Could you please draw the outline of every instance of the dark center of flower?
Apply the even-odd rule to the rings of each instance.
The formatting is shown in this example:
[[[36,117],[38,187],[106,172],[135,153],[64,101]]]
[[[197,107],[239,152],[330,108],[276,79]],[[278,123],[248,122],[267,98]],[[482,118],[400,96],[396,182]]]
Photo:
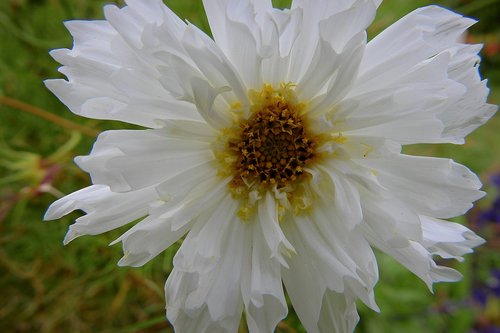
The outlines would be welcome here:
[[[232,184],[238,187],[244,184],[250,184],[256,181],[263,185],[275,185],[279,188],[285,187],[289,182],[298,180],[304,173],[304,169],[315,155],[315,140],[308,135],[301,113],[304,106],[295,102],[293,92],[286,84],[276,91],[269,85],[265,85],[261,92],[255,92],[250,96],[253,103],[250,118],[240,123],[241,132],[237,140],[229,141],[229,148],[236,154],[236,161],[234,165],[235,173]]]

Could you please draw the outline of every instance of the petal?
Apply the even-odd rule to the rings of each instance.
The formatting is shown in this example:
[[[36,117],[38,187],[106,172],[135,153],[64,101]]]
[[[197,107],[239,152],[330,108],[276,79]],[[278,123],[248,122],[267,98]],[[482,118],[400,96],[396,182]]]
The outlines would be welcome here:
[[[481,82],[478,71],[479,58],[478,53],[481,48],[476,45],[466,45],[461,43],[461,36],[475,21],[437,6],[430,6],[415,10],[388,28],[368,44],[360,69],[359,76],[350,93],[350,97],[365,95],[369,93],[375,93],[384,95],[384,91],[398,91],[402,85],[407,86],[409,82],[416,87],[411,88],[412,93],[423,101],[435,100],[434,105],[415,109],[414,115],[405,115],[408,123],[413,123],[414,132],[419,130],[429,136],[421,139],[414,133],[411,138],[401,138],[401,143],[439,142],[463,143],[466,135],[485,122],[496,112],[497,108],[486,103],[488,92],[485,82]],[[440,121],[444,127],[437,133],[428,131],[429,125],[422,121]],[[427,119],[415,119],[421,110],[426,110]],[[402,128],[400,122],[391,124],[391,128]],[[436,100],[436,91],[440,91],[441,101]],[[403,114],[399,112],[395,114],[395,120]],[[387,132],[387,128],[379,128],[380,132]]]
[[[123,130],[102,132],[95,143],[90,155],[77,157],[75,161],[83,170],[90,173],[93,184],[108,184],[113,191],[127,191],[131,189],[139,189],[160,183],[191,167],[209,163],[213,158],[209,142],[201,142],[196,140],[181,140],[168,137],[168,131],[159,130]]]
[[[107,21],[70,21],[65,24],[74,37],[74,45],[72,50],[55,50],[50,53],[55,59],[63,64],[60,70],[69,80],[46,80],[46,86],[76,114],[92,118],[120,120],[148,127],[158,127],[155,123],[156,119],[186,119],[197,120],[201,119],[193,105],[188,105],[184,102],[177,101],[171,91],[166,90],[161,81],[162,77],[157,68],[163,62],[152,54],[162,51],[185,55],[179,40],[186,26],[160,1],[130,1],[130,6],[120,9],[113,6],[105,7]],[[159,39],[169,35],[171,41],[177,41],[162,50]],[[153,26],[158,27],[156,32]],[[172,51],[173,46],[177,51]]]
[[[423,246],[433,254],[446,259],[456,259],[463,262],[463,255],[473,252],[473,248],[482,244],[486,241],[475,234],[475,233],[464,226],[456,223],[425,216],[421,216],[423,235]]]
[[[359,9],[363,9],[371,5],[368,3],[376,3],[381,1],[367,1],[345,0],[338,1],[320,0],[294,0],[291,6],[291,10],[300,9],[303,13],[302,23],[299,29],[300,33],[295,42],[296,47],[292,51],[293,56],[291,60],[290,69],[290,76],[292,79],[301,77],[305,70],[312,61],[313,56],[317,46],[320,35],[320,22],[333,16],[341,12],[357,11]],[[341,35],[331,31],[325,31],[324,33],[328,34],[330,38],[342,37]],[[351,21],[347,26],[351,26]],[[341,25],[339,29],[344,29]],[[352,26],[354,28],[354,23]]]
[[[202,228],[199,232],[195,231],[196,226],[189,234],[174,259],[174,269],[168,279],[165,287],[167,303],[167,316],[177,332],[225,332],[232,333],[236,331],[240,321],[243,303],[240,288],[241,275],[245,266],[248,265],[248,252],[250,248],[250,239],[247,226],[235,220],[231,220],[233,215],[224,213],[220,216],[230,216],[221,228],[211,231],[211,236],[203,235],[210,228]],[[190,257],[193,251],[201,256],[206,254],[195,249],[211,249],[213,244],[220,244],[219,258],[208,257],[213,263],[209,266],[205,266],[201,271],[199,265],[192,265]],[[217,220],[215,216],[211,221],[204,223],[212,227],[216,226]],[[199,238],[190,236],[194,232],[203,236]],[[218,238],[219,243],[212,243],[214,235]]]
[[[436,282],[455,282],[460,280],[462,276],[459,272],[451,268],[444,266],[440,266],[435,263],[432,258],[432,254],[421,244],[415,241],[407,241],[406,245],[396,246],[398,247],[392,246],[376,235],[368,224],[365,224],[363,231],[365,236],[372,246],[384,252],[392,257],[424,281],[430,290],[432,291],[432,285]]]
[[[224,256],[223,250],[229,241],[228,239],[232,224],[241,223],[236,216],[237,208],[237,202],[224,192],[223,196],[216,192],[213,199],[209,198],[213,205],[203,205],[208,206],[201,210],[197,221],[185,239],[174,260],[174,264],[179,270],[193,272],[203,272],[211,270],[214,266],[218,264],[220,258]]]
[[[337,69],[329,82],[325,93],[317,96],[311,101],[311,105],[308,111],[315,116],[331,111],[334,106],[343,99],[348,92],[353,82],[357,75],[358,67],[364,50],[365,44],[363,35],[358,35],[350,41],[343,51],[341,59],[338,62]]]
[[[338,130],[358,135],[382,136],[406,144],[425,142],[440,142],[444,128],[443,122],[440,115],[446,108],[458,102],[467,89],[461,84],[448,78],[447,68],[452,56],[447,52],[443,52],[430,59],[423,61],[405,73],[401,73],[396,81],[388,87],[378,83],[363,93],[356,92],[358,84],[346,99],[334,110],[330,116],[332,123]]]
[[[189,229],[191,225],[186,224],[176,230],[172,230],[173,218],[162,218],[158,216],[151,215],[141,221],[109,245],[113,245],[121,241],[123,244],[124,257],[118,262],[118,266],[127,266],[138,267],[143,265],[165,250],[182,237]]]
[[[444,50],[457,44],[462,33],[476,21],[467,18],[438,6],[429,6],[415,10],[392,25],[368,43],[360,69],[360,75],[357,81],[367,85],[373,80],[377,80],[372,85],[384,87],[391,83],[391,80],[384,80],[380,75],[389,78],[398,78],[419,63],[434,56]]]
[[[261,19],[272,7],[271,2],[266,0],[240,0],[236,1],[232,0],[203,0],[205,10],[210,26],[212,34],[216,42],[227,55],[231,54],[231,50],[234,46],[235,36],[233,33],[232,17],[241,22],[245,21],[249,23],[247,27],[256,26],[255,22],[246,21],[248,17],[259,16]]]
[[[123,193],[118,193],[112,192],[108,186],[102,185],[92,185],[68,195],[52,203],[48,209],[44,217],[45,220],[54,220],[66,215],[75,210],[82,210],[87,214],[76,219],[75,223],[71,225],[64,239],[64,245],[78,237],[85,235],[97,235],[120,227],[137,219],[146,216],[150,209],[149,204],[158,199],[153,188],[145,188],[141,190]]]
[[[356,309],[355,298],[343,294],[328,290],[324,295],[318,325],[318,332],[327,333],[331,332],[340,333],[349,333],[353,332],[356,325],[359,320],[359,316]]]
[[[467,168],[448,159],[412,156],[406,155],[394,155],[393,157],[376,159],[367,159],[358,161],[358,163],[374,171],[380,184],[393,193],[398,193],[398,197],[405,202],[411,203],[412,208],[420,214],[442,218],[449,218],[464,214],[473,206],[473,202],[485,195],[480,189],[481,183],[477,176]]]
[[[321,172],[321,180],[317,180],[320,181],[327,182],[329,186],[329,191],[334,193],[325,193],[325,190],[321,190],[317,191],[318,196],[333,206],[335,211],[335,217],[339,219],[340,222],[345,224],[351,230],[363,220],[363,214],[361,206],[359,193],[356,187],[350,182],[345,180],[345,176],[341,173],[335,173],[335,169],[328,166],[320,166],[317,167]]]
[[[450,78],[455,80],[465,86],[467,90],[458,101],[449,105],[439,116],[445,125],[443,133],[443,142],[464,143],[464,138],[470,133],[490,119],[498,109],[498,106],[486,103],[489,91],[486,85],[486,80],[481,81],[478,69],[478,64],[480,60],[478,53],[480,48],[476,45],[458,46],[452,53],[452,58],[449,65],[448,72]]]
[[[341,222],[336,219],[335,210],[325,204],[321,204],[314,211],[313,217],[303,216],[295,217],[295,223],[284,222],[283,230],[298,253],[287,260],[290,266],[290,273],[295,274],[297,269],[308,269],[298,265],[301,256],[305,256],[311,263],[315,271],[325,288],[341,293],[348,292],[357,297],[374,309],[379,309],[374,301],[373,288],[378,278],[375,257],[368,243],[357,230],[349,231]],[[286,269],[282,269],[283,275]]]
[[[215,42],[194,26],[189,24],[183,37],[183,45],[186,51],[199,70],[205,77],[208,83],[216,89],[228,86],[231,90],[231,95],[226,94],[222,96],[227,99],[228,105],[238,102],[247,105],[247,90],[244,86],[236,70]]]
[[[419,216],[406,201],[401,201],[397,194],[390,195],[381,190],[380,194],[375,194],[367,192],[363,193],[362,205],[365,224],[369,225],[373,233],[383,242],[392,247],[398,247],[407,246],[408,239],[422,241],[422,231]]]
[[[356,72],[360,62],[366,40],[366,36],[364,31],[375,15],[375,8],[371,2],[359,0],[348,9],[335,14],[319,22],[319,39],[310,63],[304,63],[300,65],[306,69],[301,77],[292,77],[292,81],[298,82],[297,90],[302,98],[309,100],[323,92],[327,92],[319,106],[315,106],[311,108],[328,108],[345,95],[349,88],[352,80],[356,79]],[[298,43],[296,47],[302,47]]]
[[[258,211],[258,221],[260,228],[270,252],[270,259],[276,260],[286,267],[286,262],[285,257],[290,257],[296,251],[286,238],[281,230],[278,215],[278,208],[274,198],[270,192],[268,191],[263,199],[259,202]]]
[[[198,182],[188,182],[185,178],[192,178],[196,179],[200,168],[193,168],[176,177],[182,186],[174,190],[179,191],[169,199],[166,203],[158,204],[150,212],[150,216],[137,224],[113,242],[112,245],[122,241],[124,256],[119,262],[119,266],[141,266],[169,247],[190,229],[199,215],[206,211],[211,212],[219,208],[224,212],[231,212],[230,208],[222,201],[227,194],[227,182],[221,182],[215,177]],[[207,221],[207,225],[213,218],[224,221],[220,215],[213,213],[213,217]],[[214,229],[219,230],[217,225]],[[168,186],[164,182],[163,186]],[[205,195],[210,192],[210,196]]]
[[[271,253],[268,248],[261,229],[255,223],[252,227],[253,231],[253,236],[251,254],[251,265],[248,266],[241,282],[242,294],[246,311],[246,318],[250,333],[274,332],[275,328],[279,321],[286,316],[288,309],[283,290],[280,271],[281,265],[275,260],[269,260]]]
[[[282,268],[283,281],[296,312],[305,328],[309,332],[337,332],[333,329],[350,329],[357,321],[356,309],[354,303],[355,297],[360,297],[374,309],[378,309],[373,299],[373,287],[378,278],[374,255],[367,243],[360,234],[343,229],[341,233],[336,229],[341,225],[335,221],[330,221],[322,217],[314,216],[313,219],[304,218],[298,219],[293,223],[284,223],[284,231],[298,252],[288,260],[290,269]],[[324,213],[329,214],[331,210]],[[332,308],[335,303],[336,307]]]
[[[229,107],[216,107],[215,105],[217,97],[222,93],[229,90],[224,88],[217,89],[212,86],[205,80],[194,77],[190,81],[193,94],[193,101],[204,120],[215,129],[220,129],[229,127],[231,123],[231,118],[227,111],[229,111]]]

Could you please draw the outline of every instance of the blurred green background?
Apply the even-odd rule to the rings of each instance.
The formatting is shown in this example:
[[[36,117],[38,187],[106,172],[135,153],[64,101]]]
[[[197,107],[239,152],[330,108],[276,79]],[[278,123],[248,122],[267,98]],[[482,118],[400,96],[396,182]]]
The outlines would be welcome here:
[[[121,246],[107,247],[123,230],[95,237],[83,237],[63,248],[62,240],[68,226],[79,214],[75,213],[56,222],[42,222],[42,217],[47,206],[63,193],[67,194],[88,185],[90,179],[72,163],[73,156],[88,154],[97,131],[114,128],[125,128],[131,125],[80,118],[67,110],[42,84],[43,79],[62,77],[57,71],[58,64],[49,57],[48,51],[54,48],[71,47],[73,41],[61,22],[73,19],[102,19],[102,4],[113,2],[100,0],[0,0],[0,332],[114,332],[173,332],[165,320],[163,286],[170,270],[175,246],[141,268],[118,268],[115,263],[121,256]],[[480,175],[489,194],[465,217],[459,219],[489,241],[461,264],[450,263],[465,275],[461,283],[436,285],[434,295],[428,291],[424,283],[390,259],[379,255],[381,278],[376,290],[377,299],[382,311],[379,315],[360,306],[361,321],[356,331],[360,333],[425,332],[500,333],[500,259],[497,252],[500,247],[500,221],[495,220],[495,200],[499,193],[489,180],[500,172],[500,154],[499,115],[471,135],[464,146],[434,145],[407,147],[406,151],[413,154],[450,157],[468,166]],[[481,20],[466,37],[470,42],[485,43],[481,72],[488,78],[491,91],[490,102],[498,104],[500,97],[500,0],[443,0],[436,3]],[[431,1],[387,0],[382,4],[376,20],[369,32],[373,36],[405,14],[418,7],[428,5]],[[177,14],[205,30],[209,29],[200,0],[171,0],[166,2]],[[291,308],[289,316],[278,325],[277,332],[305,332]],[[275,1],[275,6],[288,6],[290,1]],[[247,332],[243,324],[240,332]]]

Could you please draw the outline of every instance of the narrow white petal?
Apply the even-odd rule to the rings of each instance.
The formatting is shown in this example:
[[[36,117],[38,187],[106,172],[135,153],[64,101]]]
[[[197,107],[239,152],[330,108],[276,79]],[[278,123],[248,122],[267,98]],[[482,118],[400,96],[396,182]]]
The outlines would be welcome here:
[[[356,309],[353,303],[356,297],[360,297],[376,310],[377,308],[373,300],[373,288],[378,276],[376,272],[375,258],[366,241],[357,233],[349,233],[345,228],[341,238],[335,227],[339,225],[335,221],[321,220],[322,226],[316,226],[319,217],[315,216],[314,220],[304,219],[298,219],[296,224],[288,223],[284,226],[287,235],[298,253],[288,260],[290,269],[282,268],[283,281],[294,308],[307,332],[337,332],[333,329],[347,329],[353,326],[357,321]],[[329,229],[327,234],[321,234]],[[336,307],[332,308],[335,303]]]
[[[286,316],[288,308],[285,298],[281,280],[281,266],[276,260],[268,260],[271,255],[261,230],[257,225],[253,225],[251,265],[245,269],[245,273],[241,282],[242,294],[246,311],[246,317],[250,333],[255,333],[274,332],[277,323]]]
[[[187,168],[198,165],[205,164],[213,159],[213,155],[210,149],[210,143],[193,140],[181,140],[168,138],[167,133],[160,129],[156,130],[123,130],[102,132],[95,143],[90,155],[77,157],[74,161],[84,170],[90,173],[93,183],[109,185],[113,191],[124,191],[142,188],[157,184],[170,178]]]
[[[343,0],[339,1],[317,0],[296,0],[292,2],[292,10],[300,9],[303,13],[299,30],[300,33],[295,40],[294,47],[291,52],[292,56],[290,60],[290,80],[300,82],[299,78],[304,75],[312,63],[320,39],[328,41],[333,48],[339,53],[350,38],[351,39],[365,28],[370,22],[374,13],[373,1],[357,0]]]
[[[317,166],[321,171],[321,173],[323,180],[329,183],[329,191],[333,193],[323,193],[323,191],[316,193],[321,197],[326,194],[326,198],[331,197],[332,198],[330,202],[335,206],[335,216],[351,230],[363,220],[363,214],[361,206],[361,201],[359,193],[356,187],[345,179],[345,175],[339,172],[337,175],[334,169],[329,166],[321,167],[323,166]]]
[[[204,6],[210,26],[212,34],[216,42],[228,56],[232,54],[237,41],[236,37],[240,33],[234,31],[235,26],[234,22],[238,21],[244,24],[251,29],[256,29],[258,24],[272,8],[271,2],[266,0],[203,0]]]
[[[189,230],[190,224],[185,224],[183,227],[176,230],[172,230],[173,218],[162,218],[156,214],[149,216],[130,229],[111,244],[112,245],[118,242],[122,242],[124,255],[122,259],[118,262],[118,266],[127,266],[138,267],[143,265],[165,250],[178,240]]]
[[[397,77],[418,63],[435,55],[449,47],[456,44],[463,32],[476,22],[438,6],[428,6],[416,10],[404,17],[374,38],[367,46],[361,67],[359,81],[363,82],[368,80],[375,79],[378,75],[392,73],[393,77]],[[378,83],[383,84],[383,80]]]
[[[237,210],[237,203],[230,196],[226,195],[222,197],[215,195],[211,202],[214,204],[208,206],[200,216],[183,243],[174,260],[174,265],[179,269],[183,271],[198,272],[209,270],[218,263],[219,259],[224,256],[223,250],[228,241],[228,233],[232,230],[231,225],[237,223],[241,223],[235,215]]]
[[[351,97],[371,93],[382,94],[386,91],[397,91],[402,87],[412,84],[411,93],[422,101],[435,102],[424,107],[417,107],[412,115],[405,114],[406,123],[413,123],[413,132],[401,122],[391,124],[391,128],[401,128],[408,132],[407,138],[398,138],[403,143],[435,143],[440,142],[463,143],[465,136],[489,119],[496,112],[497,107],[486,103],[488,92],[485,82],[481,82],[478,70],[480,46],[463,44],[461,36],[475,21],[437,6],[430,6],[415,10],[388,28],[368,44],[360,68],[359,76],[350,93]],[[432,120],[441,122],[443,127],[439,133],[428,130]],[[380,132],[387,132],[390,128],[376,128]],[[393,119],[397,119],[402,114],[399,110]],[[427,118],[414,118],[425,113]],[[436,91],[441,95],[441,100],[437,100]],[[428,136],[418,135],[418,131]]]
[[[224,111],[224,107],[218,109],[215,105],[216,101],[220,94],[229,90],[225,88],[216,89],[205,80],[194,77],[191,80],[191,87],[193,94],[193,99],[198,111],[205,121],[215,129],[220,129],[228,127],[231,123],[230,115],[227,112],[229,108]]]
[[[286,238],[281,229],[278,217],[278,208],[276,204],[276,200],[270,192],[267,192],[264,198],[260,201],[258,209],[258,222],[270,252],[270,259],[275,259],[285,266],[287,265],[285,257],[289,257],[295,253],[295,250]]]
[[[159,52],[169,52],[186,56],[179,41],[186,26],[160,1],[149,1],[145,2],[131,1],[130,6],[122,9],[111,6],[104,8],[109,21],[70,21],[65,24],[75,38],[72,50],[55,50],[51,52],[52,56],[63,65],[60,70],[69,80],[47,80],[46,85],[74,113],[91,118],[119,120],[148,127],[156,127],[155,119],[201,119],[193,106],[177,101],[172,93],[162,85],[158,67],[163,61],[154,55]],[[170,43],[163,45],[159,39],[170,36]],[[157,31],[152,27],[161,24]],[[145,15],[145,11],[155,15]],[[142,37],[148,36],[149,40]]]
[[[365,236],[370,242],[375,247],[389,255],[399,262],[425,282],[429,289],[432,291],[432,284],[438,282],[452,282],[459,281],[463,276],[457,271],[451,268],[437,265],[432,259],[432,255],[423,245],[418,242],[406,240],[406,245],[397,246],[391,246],[377,235],[367,225],[364,231]]]
[[[296,219],[296,226],[289,222],[284,226],[285,232],[296,249],[298,254],[288,259],[290,270],[304,269],[297,265],[301,256],[305,256],[315,268],[315,274],[323,281],[325,288],[341,293],[350,292],[372,308],[378,310],[377,306],[374,301],[373,288],[378,279],[375,257],[367,241],[356,231],[350,231],[331,215],[334,210],[322,205],[321,210],[317,209],[313,217],[301,217]]]
[[[425,216],[421,216],[423,235],[423,246],[432,253],[446,259],[455,259],[463,262],[463,255],[473,252],[473,248],[482,244],[486,241],[478,236],[472,231],[460,224]]]
[[[396,155],[392,157],[381,159],[368,159],[357,161],[362,165],[374,170],[380,183],[393,193],[397,192],[400,199],[410,203],[415,210],[422,214],[442,218],[449,218],[464,214],[472,207],[473,203],[485,194],[480,190],[481,183],[477,176],[467,168],[448,159],[412,156],[406,155]]]
[[[401,201],[399,197],[393,194],[389,196],[381,191],[381,195],[376,195],[365,192],[362,202],[364,221],[366,222],[381,241],[392,247],[396,247],[406,246],[408,239],[417,240],[422,240],[422,230],[418,214],[413,210],[411,206]]]
[[[311,102],[311,107],[309,111],[312,115],[316,115],[326,113],[332,110],[336,104],[340,102],[345,97],[356,77],[359,66],[364,50],[366,37],[364,31],[351,39],[344,48],[341,54],[341,57],[338,62],[338,69],[336,70],[327,87],[325,93],[315,97]]]
[[[250,240],[248,226],[233,220],[223,228],[213,232],[213,234],[219,231],[224,235],[219,239],[221,248],[220,257],[212,259],[215,263],[206,269],[200,270],[200,265],[192,266],[184,255],[192,252],[193,241],[200,241],[209,246],[213,244],[203,237],[199,239],[190,239],[191,231],[175,258],[173,271],[170,275],[165,286],[167,305],[167,317],[177,332],[224,332],[231,333],[235,332],[239,324],[243,305],[240,288],[241,274],[245,265],[248,265],[248,252],[250,248]]]
[[[57,219],[75,210],[82,210],[87,214],[76,219],[75,223],[71,225],[64,240],[65,245],[79,236],[88,235],[97,235],[120,227],[148,214],[150,208],[148,204],[153,202],[158,199],[153,188],[146,188],[141,190],[124,193],[116,193],[111,191],[108,186],[100,185],[93,185],[70,194],[54,202],[48,209],[44,217],[45,220],[50,220]]]
[[[232,96],[228,95],[224,95],[227,100],[229,105],[236,102],[246,104],[247,96],[247,92],[236,70],[221,50],[217,44],[193,25],[189,25],[183,37],[183,43],[184,47],[191,58],[195,63],[197,67],[204,75],[209,83],[217,89],[224,87],[230,87]]]
[[[325,333],[335,332],[336,333],[352,333],[356,325],[359,320],[359,316],[357,312],[355,299],[351,296],[342,293],[338,293],[328,290],[324,295],[318,325],[318,332]]]

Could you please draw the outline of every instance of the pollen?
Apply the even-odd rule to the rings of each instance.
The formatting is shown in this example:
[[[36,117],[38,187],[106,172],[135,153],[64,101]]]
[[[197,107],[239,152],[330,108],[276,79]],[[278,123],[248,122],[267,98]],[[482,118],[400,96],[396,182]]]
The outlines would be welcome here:
[[[235,162],[232,166],[234,176],[230,186],[237,188],[253,184],[262,190],[271,187],[279,189],[284,188],[303,179],[305,170],[315,157],[316,138],[309,133],[303,113],[306,104],[298,103],[291,84],[283,84],[276,90],[270,85],[265,83],[261,91],[251,91],[249,95],[251,104],[249,118],[238,123],[238,134],[228,141],[227,147],[235,158]]]

